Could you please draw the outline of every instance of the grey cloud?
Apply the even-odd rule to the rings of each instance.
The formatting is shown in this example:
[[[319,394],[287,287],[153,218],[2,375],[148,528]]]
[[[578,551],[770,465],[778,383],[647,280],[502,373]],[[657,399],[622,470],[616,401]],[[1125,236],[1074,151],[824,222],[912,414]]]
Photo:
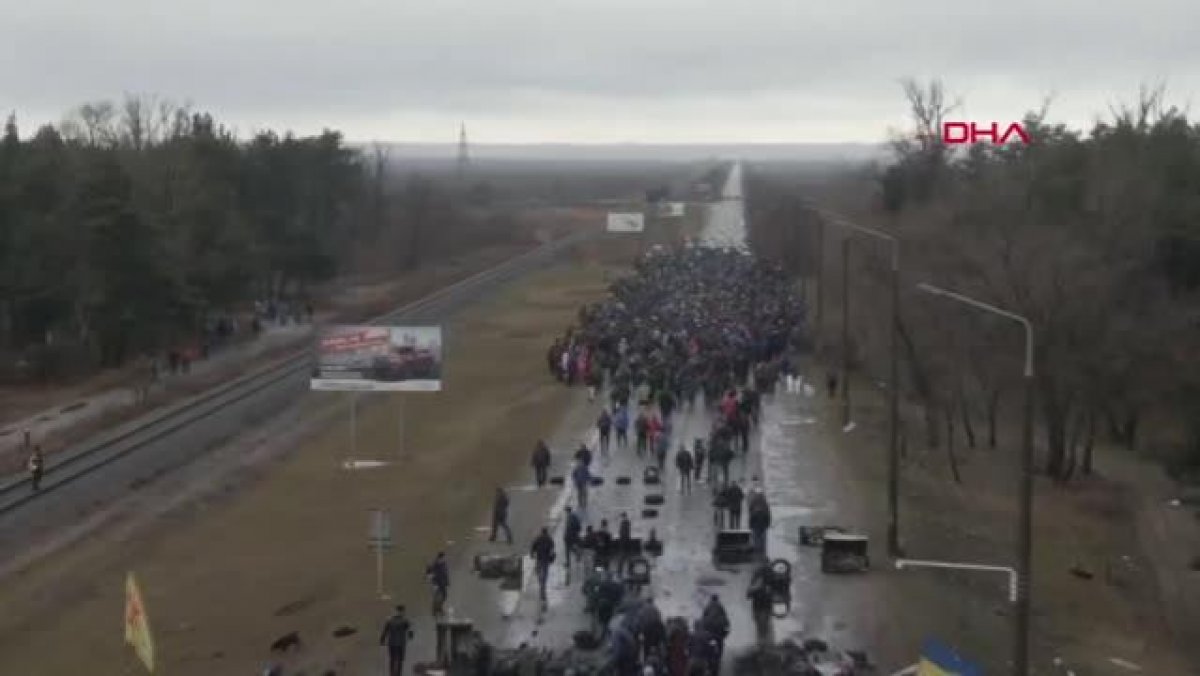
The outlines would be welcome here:
[[[1185,98],[1200,85],[1200,52],[1190,32],[1200,21],[1200,6],[1188,0],[1105,5],[1077,0],[1003,3],[935,0],[904,3],[860,0],[808,4],[791,0],[741,0],[735,3],[689,2],[540,1],[399,3],[361,0],[276,2],[219,0],[190,4],[124,0],[103,4],[9,0],[24,3],[0,28],[0,52],[19,67],[0,71],[0,105],[52,115],[87,99],[135,91],[191,100],[235,122],[274,117],[291,120],[358,121],[408,114],[496,118],[524,114],[564,128],[584,100],[593,108],[637,107],[687,116],[689,104],[717,101],[748,125],[786,119],[784,111],[755,109],[755,95],[769,94],[792,101],[800,135],[806,114],[817,129],[839,114],[876,126],[900,111],[898,77],[935,74],[983,108],[1010,105],[1020,110],[1035,106],[1043,94],[1057,89],[1064,112],[1077,118],[1100,101],[1129,96],[1138,82],[1169,78],[1172,92]]]

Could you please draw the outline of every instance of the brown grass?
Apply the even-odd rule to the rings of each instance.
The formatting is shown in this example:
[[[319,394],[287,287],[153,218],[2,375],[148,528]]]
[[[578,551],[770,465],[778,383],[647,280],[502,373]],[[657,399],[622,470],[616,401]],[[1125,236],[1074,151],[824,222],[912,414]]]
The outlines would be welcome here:
[[[298,629],[315,652],[344,655],[349,661],[375,638],[371,631],[387,608],[373,597],[372,563],[364,544],[365,510],[382,505],[392,510],[398,542],[388,570],[400,599],[426,597],[421,567],[447,540],[469,530],[490,500],[490,488],[522,469],[533,442],[569,405],[559,389],[544,376],[542,358],[547,340],[573,317],[580,301],[602,296],[602,269],[586,263],[547,271],[449,324],[446,390],[438,394],[405,396],[407,454],[400,465],[376,472],[350,475],[334,468],[347,449],[344,425],[330,427],[302,444],[263,479],[234,498],[205,505],[187,515],[157,520],[157,526],[127,542],[89,541],[6,584],[0,594],[0,673],[54,675],[134,673],[120,634],[123,575],[127,569],[137,569],[158,637],[164,672],[175,676],[250,673],[261,667],[267,644],[282,632]],[[392,451],[397,427],[394,399],[364,403],[359,416],[363,453]],[[311,394],[303,404],[316,419],[342,404]],[[366,629],[353,639],[329,639],[331,621]],[[287,618],[275,618],[277,609],[301,601],[303,607]]]

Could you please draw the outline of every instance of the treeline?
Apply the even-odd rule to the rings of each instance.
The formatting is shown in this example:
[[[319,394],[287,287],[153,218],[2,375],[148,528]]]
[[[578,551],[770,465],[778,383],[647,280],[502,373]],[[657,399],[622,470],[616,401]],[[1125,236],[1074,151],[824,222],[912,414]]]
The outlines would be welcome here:
[[[977,144],[960,153],[941,142],[941,126],[953,109],[939,83],[905,85],[915,127],[892,142],[894,160],[876,171],[872,223],[899,237],[903,278],[900,333],[905,389],[925,404],[925,435],[932,446],[958,431],[977,444],[974,415],[985,415],[992,445],[999,411],[1018,412],[1023,337],[1018,326],[914,291],[914,282],[929,281],[1024,315],[1034,322],[1039,439],[1046,473],[1062,482],[1093,469],[1092,450],[1100,434],[1131,448],[1172,441],[1174,469],[1200,465],[1200,231],[1200,128],[1179,109],[1165,105],[1162,91],[1145,91],[1134,105],[1117,109],[1085,133],[1051,122],[1046,106],[1024,118],[1033,143]],[[866,310],[853,320],[854,358],[878,374],[887,373],[887,248],[855,237],[851,299]],[[770,208],[777,222],[788,221],[795,233],[767,235],[766,246],[812,251],[815,213],[791,190],[776,186]],[[827,252],[827,277],[837,278],[841,261]],[[844,234],[836,228],[826,228],[829,253]],[[812,270],[812,258],[798,257],[792,265]]]
[[[373,268],[414,268],[428,252],[455,248],[449,241],[459,235],[464,247],[505,235],[457,211],[448,192],[420,177],[394,182],[385,165],[348,147],[336,130],[305,138],[263,130],[244,140],[206,113],[141,97],[129,97],[119,105],[107,102],[82,105],[57,126],[47,124],[24,136],[15,117],[8,118],[0,145],[0,346],[7,379],[21,375],[47,377],[121,364],[133,357],[195,338],[215,318],[246,308],[252,301],[283,298],[307,300],[315,284],[327,281],[373,251]],[[392,249],[380,264],[379,246]]]

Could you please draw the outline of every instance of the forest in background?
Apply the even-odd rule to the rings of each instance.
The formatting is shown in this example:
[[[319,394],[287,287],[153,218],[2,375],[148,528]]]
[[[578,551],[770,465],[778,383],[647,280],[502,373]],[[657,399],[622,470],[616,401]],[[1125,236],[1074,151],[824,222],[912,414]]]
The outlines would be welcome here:
[[[1177,477],[1200,468],[1200,127],[1181,109],[1167,104],[1162,90],[1144,90],[1134,104],[1116,107],[1089,131],[1072,130],[1051,120],[1048,104],[1028,114],[1022,121],[1033,143],[976,144],[961,152],[941,142],[941,127],[955,109],[939,82],[904,84],[914,125],[892,140],[892,161],[835,180],[769,166],[751,166],[747,189],[755,249],[812,278],[817,268],[818,202],[899,238],[901,280],[901,391],[923,405],[924,421],[905,425],[908,440],[917,434],[935,449],[961,435],[970,446],[996,445],[997,419],[1020,412],[1022,341],[1020,327],[917,292],[914,284],[928,281],[1028,316],[1035,328],[1037,425],[1045,472],[1059,482],[1092,472],[1095,441],[1102,434],[1127,447],[1160,452]],[[890,269],[887,245],[854,236],[849,289],[852,364],[878,378],[887,373]],[[840,360],[841,228],[825,227],[824,249],[829,357]]]
[[[147,97],[128,96],[121,103],[91,102],[71,111],[62,123],[23,131],[14,115],[7,118],[0,146],[0,381],[19,382],[76,377],[201,338],[217,319],[246,311],[257,300],[310,300],[316,287],[346,273],[384,274],[410,270],[432,259],[518,238],[511,214],[459,208],[461,186],[415,174],[401,176],[378,157],[349,147],[337,130],[306,137],[263,130],[244,140],[207,113]]]

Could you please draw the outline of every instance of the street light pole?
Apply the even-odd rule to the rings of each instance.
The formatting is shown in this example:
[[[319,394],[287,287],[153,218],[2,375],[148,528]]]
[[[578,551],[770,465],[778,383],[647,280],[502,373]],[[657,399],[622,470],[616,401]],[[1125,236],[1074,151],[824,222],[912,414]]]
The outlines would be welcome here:
[[[817,222],[817,251],[816,260],[817,274],[816,325],[818,356],[823,345],[824,307],[825,288],[824,277],[824,234],[825,230],[824,219],[818,213]]]
[[[1029,641],[1031,610],[1033,472],[1034,359],[1034,334],[1032,324],[1028,318],[1002,309],[970,297],[929,284],[922,283],[917,285],[918,289],[932,295],[945,297],[1017,322],[1023,326],[1025,334],[1025,358],[1023,372],[1025,395],[1023,422],[1022,447],[1020,459],[1017,560],[1018,591],[1014,621],[1013,652],[1013,673],[1017,676],[1029,676]]]
[[[818,224],[822,225],[827,218],[831,224],[889,243],[891,253],[891,325],[889,333],[889,410],[888,531],[887,535],[889,554],[893,557],[903,556],[899,535],[899,475],[900,471],[899,416],[899,346],[900,306],[899,241],[896,237],[885,232],[846,221],[815,206],[810,206],[819,217]]]
[[[849,269],[850,247],[851,240],[848,236],[842,240],[842,346],[841,384],[842,392],[842,425],[844,429],[850,422],[850,392],[849,373],[850,369],[849,334]]]
[[[888,546],[890,556],[895,557],[903,555],[899,538],[899,440],[899,351],[898,334],[900,321],[899,268],[899,251],[898,240],[889,236],[892,247],[892,290],[890,340],[890,380],[888,384],[889,392],[889,467],[888,500],[889,505]]]

